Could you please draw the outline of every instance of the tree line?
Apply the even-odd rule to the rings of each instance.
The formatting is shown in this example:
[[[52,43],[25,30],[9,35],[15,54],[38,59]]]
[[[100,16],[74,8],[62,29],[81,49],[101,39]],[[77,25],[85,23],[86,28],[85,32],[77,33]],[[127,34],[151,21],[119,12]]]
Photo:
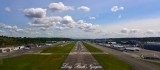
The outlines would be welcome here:
[[[35,38],[23,37],[12,37],[4,36],[0,36],[0,47],[11,46],[15,46],[28,44],[32,44],[45,43],[47,41],[70,41],[73,39],[69,38],[51,38],[39,37]]]

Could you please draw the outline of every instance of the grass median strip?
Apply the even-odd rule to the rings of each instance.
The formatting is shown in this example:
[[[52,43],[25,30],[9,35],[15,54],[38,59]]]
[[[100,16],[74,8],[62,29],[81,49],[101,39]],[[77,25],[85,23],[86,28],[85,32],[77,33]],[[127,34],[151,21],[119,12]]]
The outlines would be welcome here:
[[[55,54],[47,55],[31,54],[26,54],[19,56],[10,58],[0,59],[0,70],[59,70],[60,67],[68,55],[69,54]],[[69,53],[74,46],[75,46],[75,42],[68,44],[62,47],[52,47],[46,48],[41,52],[46,53]]]
[[[144,61],[154,64],[158,66],[160,66],[160,62],[157,61],[147,60],[144,59]]]
[[[58,55],[55,54],[51,55],[24,55],[16,57],[3,59],[1,64],[0,66],[0,70],[58,70],[60,66],[63,62],[67,55]]]
[[[41,53],[69,53],[74,46],[75,44],[75,42],[73,42],[64,46],[60,46],[60,45],[46,48],[44,49],[43,50]]]
[[[106,70],[134,70],[131,66],[124,62],[118,59],[111,55],[107,54],[92,54],[94,58],[98,61],[101,66],[102,64],[103,69]],[[93,52],[101,52],[103,51],[90,45],[86,43],[83,43],[86,48],[92,53]]]
[[[106,54],[93,54],[94,58],[101,64],[99,65],[103,65],[101,66],[106,70],[133,70],[133,68],[126,63],[110,55]]]
[[[89,52],[103,52],[103,51],[97,48],[93,47],[92,46],[88,44],[83,42],[83,45],[86,47]]]

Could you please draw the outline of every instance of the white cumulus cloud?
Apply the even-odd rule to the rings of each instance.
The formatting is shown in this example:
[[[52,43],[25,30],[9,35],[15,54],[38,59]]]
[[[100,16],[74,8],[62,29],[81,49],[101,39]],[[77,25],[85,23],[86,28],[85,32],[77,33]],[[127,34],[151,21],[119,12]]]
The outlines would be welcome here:
[[[28,23],[30,25],[28,26],[37,27],[43,27],[43,29],[42,30],[50,28],[60,29],[59,30],[67,29],[75,27],[76,22],[73,20],[71,16],[66,16],[62,17],[58,16],[53,16],[49,17],[45,17],[31,20],[33,21]]]
[[[24,9],[24,13],[26,17],[31,18],[41,18],[46,16],[46,9],[38,8],[30,8],[28,9]]]
[[[128,33],[130,30],[128,28],[124,28],[120,31],[123,33]]]
[[[139,32],[139,29],[135,29],[123,28],[121,31],[121,33],[133,33],[131,34]]]
[[[154,30],[148,30],[147,29],[146,34],[154,34]]]
[[[17,32],[22,31],[24,30],[20,28],[19,28],[16,26],[12,26],[4,24],[0,24],[0,28],[9,29]]]
[[[89,19],[96,19],[96,17],[91,17],[90,15]]]
[[[46,15],[46,17],[34,19],[32,19],[32,21],[27,24],[32,27],[39,28],[41,30],[47,30],[51,29],[62,30],[74,28],[77,28],[86,32],[92,32],[96,30],[99,26],[100,25],[94,25],[90,23],[86,23],[82,20],[77,21],[77,22],[70,16],[66,16],[62,17],[58,16],[53,16],[47,17]]]
[[[5,10],[6,12],[10,12],[11,10],[11,8],[10,7],[6,7]]]
[[[66,6],[61,2],[57,3],[50,3],[48,7],[49,9],[55,12],[56,11],[61,12],[62,11],[73,10],[75,9],[71,6]]]
[[[86,11],[86,12],[90,11],[90,8],[86,6],[82,6],[77,8],[79,10]]]
[[[121,7],[117,6],[113,6],[111,9],[112,12],[118,12],[116,11],[124,10],[124,7],[120,6]]]
[[[146,37],[151,36],[149,37],[153,36],[151,37],[157,37],[159,36],[158,32],[160,32],[159,28],[160,24],[159,25],[160,21],[160,18],[147,18],[143,19],[129,20],[127,20],[119,22],[112,23],[108,24],[102,25],[101,26],[102,31],[108,33],[113,33],[107,36],[110,37],[134,37],[132,36],[137,37]]]
[[[130,29],[130,33],[137,33],[141,30],[138,29]]]
[[[63,19],[63,23],[66,24],[74,23],[74,21],[71,16],[64,16]]]
[[[82,20],[80,20],[77,22],[79,29],[86,31],[84,32],[93,32],[100,26],[98,25],[94,25],[90,23],[86,23]]]

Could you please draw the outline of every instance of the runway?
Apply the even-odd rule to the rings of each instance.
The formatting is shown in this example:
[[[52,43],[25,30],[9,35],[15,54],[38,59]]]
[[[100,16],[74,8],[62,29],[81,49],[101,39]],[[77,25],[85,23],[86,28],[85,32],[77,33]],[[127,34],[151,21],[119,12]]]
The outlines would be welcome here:
[[[83,46],[81,42],[77,42],[76,46],[72,49],[72,50],[63,64],[60,69],[61,70],[103,70],[102,67],[103,66],[100,66],[98,62],[94,59],[90,52],[88,52],[86,48]]]

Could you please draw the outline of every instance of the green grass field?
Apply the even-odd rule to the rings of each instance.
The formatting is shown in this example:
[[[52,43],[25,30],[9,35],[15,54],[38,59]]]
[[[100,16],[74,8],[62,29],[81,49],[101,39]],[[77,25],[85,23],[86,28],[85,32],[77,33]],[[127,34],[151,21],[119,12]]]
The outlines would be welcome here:
[[[63,62],[67,55],[62,54],[64,55],[57,54],[59,55],[54,54],[52,55],[24,55],[16,57],[4,59],[0,61],[2,62],[0,66],[0,70],[58,70],[60,66]]]
[[[30,54],[26,54],[24,55],[23,55],[15,57],[3,59],[0,59],[0,70],[59,70],[60,67],[68,55],[69,54],[58,54],[46,55]],[[64,48],[60,47],[62,48],[55,47],[55,48],[53,47],[45,49],[44,50],[43,52],[56,53],[66,53],[70,52],[73,47],[74,47],[75,43],[70,43],[72,44],[69,44],[63,47]]]
[[[101,66],[106,70],[135,70],[133,68],[126,63],[110,55],[106,54],[93,54],[94,58],[101,64],[99,65],[103,65]]]
[[[107,54],[92,54],[92,55],[99,63],[103,68],[105,70],[134,70],[131,66],[126,63],[122,61],[117,58],[116,58],[111,55]],[[83,43],[86,48],[91,52],[103,52],[103,51],[88,44],[84,43]]]
[[[74,46],[75,46],[75,42],[68,44],[64,46],[60,46],[60,45],[46,48],[44,49],[43,50],[41,53],[69,53]]]
[[[93,47],[92,46],[88,44],[83,42],[83,45],[86,47],[89,52],[103,52],[103,51],[97,48]]]

